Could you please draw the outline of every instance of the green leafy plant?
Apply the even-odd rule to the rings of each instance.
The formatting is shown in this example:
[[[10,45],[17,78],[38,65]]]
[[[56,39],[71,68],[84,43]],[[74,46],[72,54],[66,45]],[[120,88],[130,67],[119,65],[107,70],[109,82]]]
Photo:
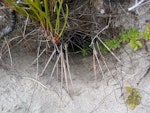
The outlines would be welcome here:
[[[101,49],[100,50],[103,54],[107,54],[108,52],[107,48],[103,45],[100,43],[99,44],[97,48]]]
[[[146,29],[143,33],[143,36],[145,40],[150,40],[150,25],[149,23],[146,27]]]
[[[121,47],[121,43],[120,39],[115,36],[114,37],[113,39],[109,39],[108,41],[108,39],[104,40],[104,42],[109,49],[113,51]],[[107,48],[103,45],[102,45],[100,42],[98,46],[100,47],[98,47],[103,54],[107,54],[108,52]]]
[[[86,41],[83,43],[83,47],[81,51],[81,52],[83,56],[87,56],[87,55],[91,54],[92,48],[90,46],[90,42]]]
[[[127,31],[126,30],[122,30],[121,33],[121,41],[122,43],[126,43],[130,41],[130,35],[127,35]]]
[[[41,4],[41,0],[34,0],[36,1],[30,0],[24,0],[24,2],[18,3],[17,4],[17,0],[5,0],[6,3],[8,7],[9,7],[21,14],[27,16],[33,20],[36,21],[38,21],[43,29],[44,33],[43,32],[44,36],[45,36],[53,42],[57,42],[55,41],[60,39],[63,33],[66,26],[67,21],[68,17],[68,6],[66,3],[66,8],[65,10],[66,12],[64,16],[64,21],[62,24],[62,20],[60,20],[61,13],[63,4],[63,0],[53,0],[47,1],[49,0],[43,0]],[[55,22],[56,23],[52,23],[52,19],[55,17],[52,15],[56,15]]]
[[[137,52],[138,48],[142,48],[143,46],[141,42],[142,41],[136,40],[130,40],[129,44],[130,46],[131,47],[132,47],[135,52],[136,50]]]
[[[129,43],[129,44],[135,52],[138,48],[142,48],[142,44],[140,40],[139,42],[140,36],[140,34],[138,30],[134,28],[129,29],[128,31],[124,31],[124,29],[121,33],[121,42],[124,43]]]
[[[133,28],[129,29],[128,31],[126,30],[127,31],[123,30],[121,32],[121,42],[125,43],[126,42],[130,42],[130,40],[138,40],[139,38],[139,31],[137,29]]]
[[[118,39],[115,35],[114,38],[111,40],[106,40],[105,43],[111,50],[115,50],[121,47],[120,44],[120,42],[119,37]]]
[[[129,104],[129,108],[132,110],[134,110],[136,106],[140,104],[141,100],[141,97],[139,93],[136,88],[128,87],[126,87],[126,92],[129,94],[128,97],[125,102],[128,106]]]
[[[90,54],[91,53],[90,49],[86,48],[88,49],[84,48],[83,48],[81,52],[83,56],[86,56]]]

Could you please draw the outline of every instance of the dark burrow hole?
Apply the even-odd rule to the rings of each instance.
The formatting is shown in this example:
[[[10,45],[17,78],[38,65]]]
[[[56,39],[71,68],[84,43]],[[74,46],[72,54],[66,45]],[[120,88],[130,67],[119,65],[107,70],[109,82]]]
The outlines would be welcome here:
[[[91,50],[90,46],[91,42],[91,37],[86,34],[83,34],[85,33],[78,31],[74,30],[72,31],[68,31],[64,33],[64,38],[67,38],[62,40],[64,41],[64,42],[68,44],[68,50],[69,54],[75,54],[80,53],[84,50],[88,50],[91,54]]]

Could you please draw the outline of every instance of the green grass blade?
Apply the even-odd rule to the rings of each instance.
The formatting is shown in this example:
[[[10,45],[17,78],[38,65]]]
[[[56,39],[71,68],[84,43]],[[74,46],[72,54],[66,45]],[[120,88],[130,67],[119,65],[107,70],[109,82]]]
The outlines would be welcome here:
[[[44,27],[45,27],[45,18],[43,17],[45,17],[44,13],[40,7],[39,6],[38,7],[39,3],[34,2],[31,0],[25,0],[25,2],[29,4],[31,11],[32,11],[30,15],[35,15],[36,16],[36,20],[40,21],[41,26]],[[38,4],[38,5],[37,6],[37,4]],[[41,4],[40,3],[40,5],[41,5]]]
[[[59,4],[59,8],[56,3],[56,11],[57,15],[55,27],[55,31],[58,33],[59,33],[60,25],[60,13],[62,8],[63,2],[63,0],[60,0]]]
[[[50,17],[48,4],[47,0],[44,0],[44,1],[45,15],[46,25],[47,29],[50,29],[51,33],[52,31],[53,27],[52,29],[51,18]]]
[[[69,11],[67,3],[66,5],[66,9],[65,20],[62,28],[60,34],[59,32],[59,37],[61,37],[65,29],[67,23]]]

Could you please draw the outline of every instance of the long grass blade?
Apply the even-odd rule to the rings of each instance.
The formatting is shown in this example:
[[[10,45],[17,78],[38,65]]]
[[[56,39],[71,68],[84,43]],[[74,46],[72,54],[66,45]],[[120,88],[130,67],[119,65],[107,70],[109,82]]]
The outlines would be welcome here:
[[[48,2],[47,0],[44,0],[44,6],[45,12],[46,26],[48,30],[48,27],[51,32],[52,32],[53,27],[52,29],[52,27],[50,15],[49,9]]]
[[[65,20],[62,28],[60,34],[59,32],[59,37],[61,37],[65,29],[67,23],[69,11],[68,10],[68,5],[66,3],[66,9]]]
[[[60,0],[59,5],[59,7],[58,7],[56,2],[55,6],[56,4],[56,11],[57,15],[55,27],[55,32],[58,33],[59,33],[60,25],[60,13],[62,8],[63,2],[63,0]]]

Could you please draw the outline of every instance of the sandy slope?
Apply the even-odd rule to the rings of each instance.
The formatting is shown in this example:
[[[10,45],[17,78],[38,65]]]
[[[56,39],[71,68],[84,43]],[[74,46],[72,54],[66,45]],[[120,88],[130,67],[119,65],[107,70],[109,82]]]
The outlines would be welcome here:
[[[64,88],[61,88],[61,82],[57,81],[55,75],[52,81],[49,80],[50,72],[46,71],[45,75],[42,77],[38,77],[40,83],[36,82],[36,65],[31,65],[31,62],[35,59],[33,55],[30,54],[26,51],[22,52],[17,50],[13,50],[13,67],[5,66],[1,66],[0,71],[0,112],[3,113],[111,113],[127,113],[127,111],[133,113],[149,113],[150,109],[149,102],[150,104],[150,72],[141,80],[139,85],[137,85],[140,79],[145,73],[147,69],[150,64],[149,57],[146,53],[144,49],[138,51],[134,53],[127,46],[124,48],[128,53],[128,54],[122,50],[121,50],[119,57],[123,63],[122,67],[112,56],[108,56],[107,62],[111,71],[115,78],[112,78],[108,72],[109,71],[104,72],[105,79],[102,79],[102,74],[97,72],[97,82],[95,82],[93,73],[92,68],[92,56],[81,58],[81,56],[71,57],[70,61],[71,71],[74,86],[73,89],[69,84],[70,88],[70,96]],[[142,102],[134,111],[130,111],[124,103],[124,98],[127,96],[124,90],[125,86],[129,86],[137,87],[141,94],[142,98]],[[8,57],[7,60],[6,64],[9,63]],[[125,96],[121,96],[122,93]],[[104,71],[105,69],[103,65]],[[41,67],[42,70],[42,64]]]

